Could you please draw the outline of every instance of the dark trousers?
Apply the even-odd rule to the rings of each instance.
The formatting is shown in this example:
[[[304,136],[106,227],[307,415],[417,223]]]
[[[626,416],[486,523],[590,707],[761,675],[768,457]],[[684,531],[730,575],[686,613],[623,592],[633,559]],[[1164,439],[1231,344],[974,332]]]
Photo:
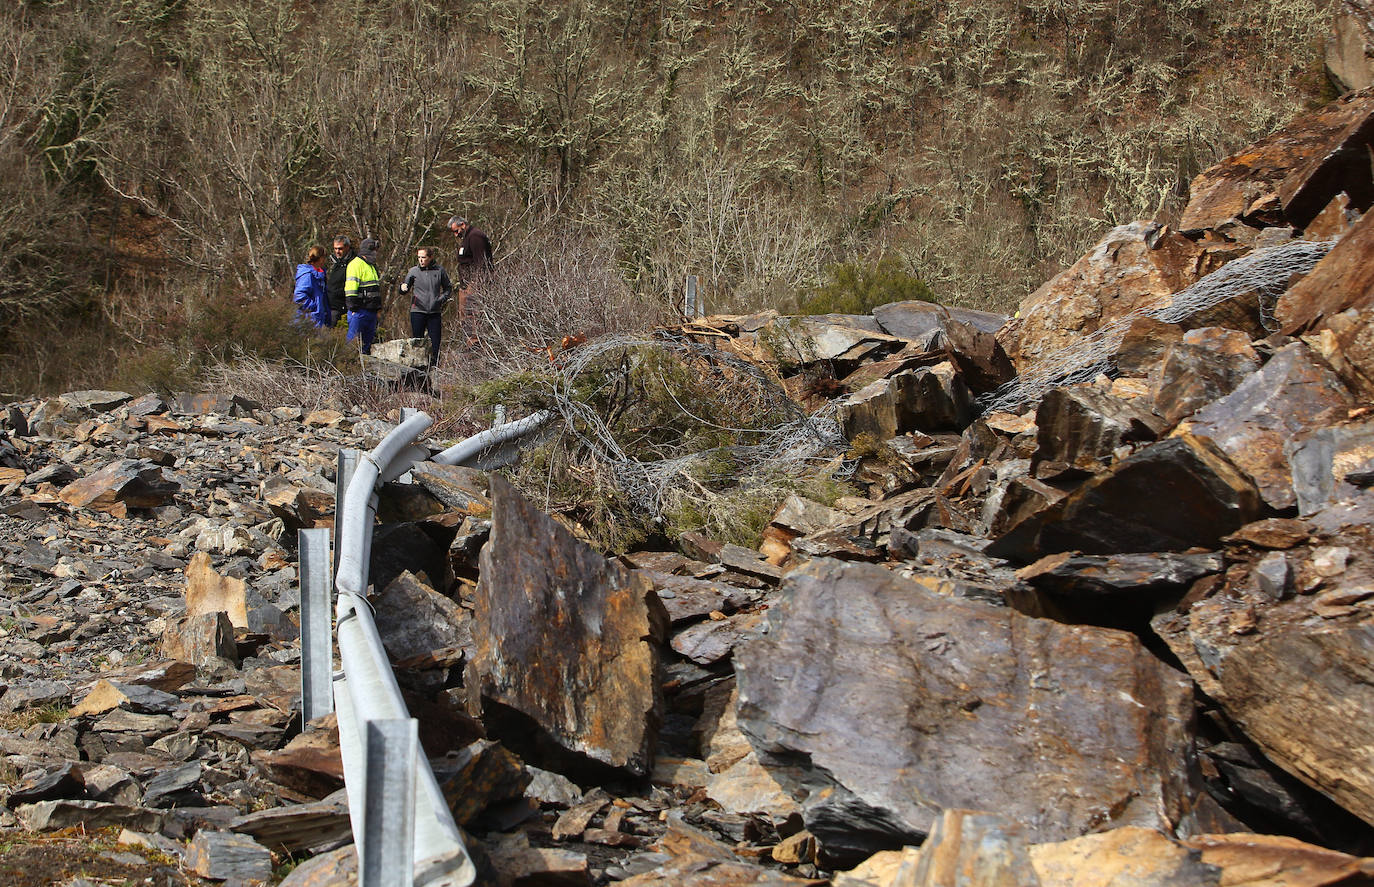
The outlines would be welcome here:
[[[417,338],[427,335],[430,340],[432,346],[429,360],[430,366],[436,365],[438,361],[442,330],[442,319],[439,313],[412,312],[409,314],[412,337]]]

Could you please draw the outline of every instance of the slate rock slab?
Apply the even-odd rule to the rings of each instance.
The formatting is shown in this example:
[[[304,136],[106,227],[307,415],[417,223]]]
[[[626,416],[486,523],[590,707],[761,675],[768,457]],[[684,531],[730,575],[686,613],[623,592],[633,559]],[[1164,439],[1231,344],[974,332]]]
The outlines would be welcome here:
[[[1115,463],[1110,471],[1092,478],[1066,497],[1018,522],[985,549],[988,555],[1026,564],[1046,554],[1075,550],[1087,554],[1118,554],[1153,551],[1181,551],[1194,547],[1215,547],[1221,537],[1262,516],[1263,505],[1256,485],[1209,440],[1182,434],[1148,446]]]
[[[947,808],[994,809],[1024,825],[1028,841],[1060,840],[1109,825],[1140,825],[1169,831],[1190,807],[1192,682],[1155,659],[1129,633],[1029,618],[1009,610],[938,595],[876,566],[818,560],[792,573],[770,618],[769,633],[735,650],[740,695],[738,722],[769,769],[806,797],[806,824],[822,843],[856,843],[852,830],[865,819],[874,824],[869,853],[885,841],[900,846],[928,833],[936,817]]]
[[[272,873],[271,852],[251,837],[233,832],[202,829],[193,837],[187,848],[186,863],[190,869],[201,876],[218,880],[236,879],[250,881],[267,881]]]
[[[651,771],[655,731],[663,710],[659,678],[659,649],[669,621],[647,578],[605,558],[577,539],[560,524],[538,511],[509,483],[494,473],[490,480],[493,503],[492,541],[481,554],[481,579],[474,597],[474,637],[476,649],[465,683],[483,699],[520,713],[561,750],[641,777]]]
[[[110,463],[99,470],[66,486],[58,496],[72,506],[110,513],[122,517],[127,507],[150,508],[162,505],[180,489],[180,484],[166,477],[162,468],[145,460],[121,459]]]
[[[1299,434],[1319,428],[1322,414],[1352,405],[1351,396],[1339,378],[1301,342],[1282,348],[1265,366],[1244,380],[1231,394],[1197,411],[1192,418],[1181,424],[1178,432],[1211,438],[1239,468],[1247,472],[1254,480],[1267,504],[1276,509],[1288,508],[1297,502],[1292,483],[1292,470],[1285,453],[1285,444]]]
[[[442,595],[407,571],[388,584],[377,601],[376,622],[383,644],[393,660],[403,660],[447,647],[470,649],[473,643],[470,615],[454,601]]]

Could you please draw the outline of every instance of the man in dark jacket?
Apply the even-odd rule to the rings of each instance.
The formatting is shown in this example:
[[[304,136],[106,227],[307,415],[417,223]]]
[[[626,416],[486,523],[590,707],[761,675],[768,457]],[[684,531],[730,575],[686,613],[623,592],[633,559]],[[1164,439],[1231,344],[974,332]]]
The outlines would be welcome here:
[[[483,231],[472,226],[466,218],[454,216],[448,220],[448,227],[458,243],[458,250],[456,262],[458,277],[458,321],[461,329],[465,324],[467,316],[466,306],[468,298],[475,290],[479,290],[493,267],[492,250],[489,239]]]
[[[411,268],[400,285],[400,292],[411,294],[410,319],[412,337],[418,338],[427,334],[432,345],[429,357],[429,364],[431,368],[437,364],[441,340],[442,326],[441,312],[454,290],[446,269],[434,262],[432,249],[420,246],[417,250],[417,265]]]
[[[337,326],[346,314],[346,306],[345,291],[348,265],[356,255],[352,247],[350,238],[344,235],[338,235],[333,242],[332,263],[327,273],[326,284],[330,314],[329,326]]]

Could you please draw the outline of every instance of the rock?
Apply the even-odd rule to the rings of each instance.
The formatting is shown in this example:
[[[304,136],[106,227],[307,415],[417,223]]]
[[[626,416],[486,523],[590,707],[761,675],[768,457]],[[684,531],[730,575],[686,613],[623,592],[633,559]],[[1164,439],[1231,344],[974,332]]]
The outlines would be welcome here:
[[[466,511],[473,514],[485,515],[489,513],[491,505],[486,493],[488,485],[486,473],[470,468],[423,461],[416,464],[411,471],[414,482],[424,488],[450,509]]]
[[[1163,429],[1163,422],[1146,405],[1121,399],[1092,388],[1054,388],[1042,400],[1036,412],[1037,444],[1036,462],[1060,463],[1090,471],[1102,470],[1113,461],[1118,449],[1132,443],[1154,441]]]
[[[913,427],[913,420],[908,409],[914,377],[911,371],[903,371],[891,377],[877,380],[841,401],[839,418],[843,435],[851,440],[862,434],[869,434],[883,441]]]
[[[751,603],[755,596],[747,590],[728,584],[674,575],[653,570],[640,570],[642,574],[650,581],[672,624],[700,619],[714,612],[731,613]]]
[[[1279,600],[1262,592],[1257,579],[1240,570],[1228,572],[1226,585],[1212,596],[1192,603],[1186,612],[1162,613],[1154,622],[1155,631],[1169,645],[1204,691],[1215,700],[1270,760],[1368,823],[1374,823],[1374,736],[1363,720],[1349,715],[1374,703],[1374,622],[1366,621],[1373,608],[1374,564],[1350,560],[1336,570],[1335,549],[1366,550],[1374,529],[1362,522],[1344,527],[1350,513],[1322,513],[1314,517],[1317,540],[1284,552],[1299,594]],[[1327,608],[1322,599],[1329,595],[1334,605]]]
[[[676,786],[694,788],[703,788],[710,782],[712,774],[704,761],[694,758],[671,758],[660,755],[656,760],[654,769],[650,778],[652,784],[662,786]]]
[[[841,402],[839,416],[843,433],[851,440],[860,434],[868,433],[883,441],[911,430],[931,431],[960,430],[971,420],[972,408],[969,391],[950,364],[900,372],[887,379],[879,380]]]
[[[252,754],[253,761],[265,767],[273,780],[311,798],[323,799],[343,786],[343,766],[336,729],[298,734],[285,747],[275,751],[257,751]]]
[[[1366,94],[1362,101],[1350,95],[1342,100],[1359,109],[1340,132],[1334,133],[1321,152],[1293,170],[1285,178],[1277,191],[1283,208],[1285,222],[1299,229],[1305,228],[1339,195],[1345,195],[1351,204],[1364,212],[1374,203],[1374,182],[1369,161],[1370,151],[1374,146],[1374,97]]]
[[[1084,257],[1022,301],[1019,310],[1021,321],[1008,354],[1021,372],[1056,352],[1079,343],[1083,337],[1140,310],[1168,305],[1169,297],[1242,253],[1235,245],[1199,244],[1155,222],[1136,222],[1113,229]]]
[[[907,887],[910,883],[920,859],[920,847],[905,847],[899,851],[879,851],[854,868],[845,872],[837,872],[831,880],[832,887]]]
[[[162,814],[156,811],[90,800],[63,800],[44,801],[22,806],[15,811],[22,826],[29,831],[47,831],[75,826],[83,826],[89,830],[118,826],[146,831],[159,831],[163,820]]]
[[[243,580],[218,574],[212,568],[210,554],[199,550],[192,558],[185,571],[186,583],[187,618],[192,618],[208,614],[225,613],[234,627],[248,628],[248,619],[246,596],[247,585]]]
[[[873,316],[883,330],[891,335],[917,343],[924,349],[931,350],[936,347],[936,339],[945,329],[947,320],[971,326],[976,330],[986,333],[995,333],[1007,322],[1006,315],[941,305],[919,301],[904,301],[884,304],[874,309]]]
[[[1169,425],[1173,425],[1211,403],[1229,394],[1259,367],[1258,356],[1250,346],[1248,336],[1227,331],[1204,341],[1188,338],[1201,331],[1190,331],[1182,342],[1168,348],[1151,380],[1151,396],[1155,412]]]
[[[178,696],[147,686],[123,684],[102,679],[96,683],[85,697],[67,713],[69,717],[100,714],[122,706],[137,712],[163,714],[170,713],[178,702]]]
[[[1255,482],[1265,502],[1276,510],[1296,505],[1291,469],[1284,452],[1284,445],[1300,434],[1315,428],[1326,411],[1343,409],[1353,403],[1349,393],[1336,375],[1302,343],[1296,343],[1280,350],[1265,366],[1242,382],[1231,394],[1197,411],[1190,419],[1180,425],[1174,434],[1189,434],[1212,439],[1237,467],[1246,472]]]
[[[990,392],[1012,379],[1016,374],[1016,369],[1000,343],[990,331],[984,331],[972,324],[945,319],[943,323],[945,336],[945,349],[950,361],[970,391],[976,394]]]
[[[79,769],[74,762],[64,762],[63,764],[42,771],[23,779],[10,787],[4,802],[7,807],[14,808],[18,805],[35,803],[43,801],[74,798],[79,797],[84,786]]]
[[[1187,887],[1220,886],[1220,870],[1203,862],[1196,853],[1157,831],[1138,827],[1125,827],[1057,842],[1038,844],[1029,848],[1033,869],[1043,887]]]
[[[66,404],[77,408],[99,413],[113,410],[133,400],[133,395],[125,392],[111,391],[85,390],[65,393],[59,396],[59,400]]]
[[[842,365],[856,365],[859,361],[899,350],[904,343],[899,338],[883,333],[873,318],[843,315],[818,315],[777,318],[758,331],[758,339],[776,359],[785,364],[806,365],[821,361],[838,362]]]
[[[1367,484],[1358,483],[1358,473],[1374,466],[1374,420],[1364,418],[1316,429],[1296,435],[1286,443],[1284,455],[1291,469],[1292,484],[1300,515],[1311,515],[1339,501],[1357,496]]]
[[[1221,871],[1219,885],[1239,884],[1272,885],[1276,887],[1323,887],[1327,885],[1354,884],[1374,876],[1374,859],[1359,858],[1302,842],[1287,836],[1252,834],[1227,834],[1223,835],[1203,835],[1182,839],[1180,845],[1200,855],[1203,865],[1213,866]]]
[[[425,337],[408,339],[398,339],[375,343],[371,351],[371,356],[377,359],[392,362],[413,369],[424,370],[429,364],[430,341]]]
[[[325,853],[307,860],[292,870],[281,882],[279,887],[355,887],[358,883],[358,857],[356,847],[350,844]]]
[[[1249,746],[1236,742],[1218,742],[1201,751],[1204,773],[1215,767],[1216,776],[1208,788],[1213,795],[1226,798],[1228,807],[1248,821],[1262,823],[1267,830],[1279,831],[1336,848],[1349,850],[1370,845],[1367,826],[1325,797],[1278,768]]]
[[[740,691],[739,723],[774,776],[808,794],[805,825],[836,860],[920,840],[944,808],[993,808],[1024,825],[1028,840],[1057,840],[1109,823],[1171,828],[1189,806],[1188,757],[1191,686],[1124,633],[1035,619],[1001,608],[940,596],[877,567],[817,560],[790,575],[780,603],[771,610],[769,632],[735,651]]]
[[[369,577],[374,589],[384,589],[408,571],[433,589],[446,590],[452,586],[454,579],[448,556],[448,549],[453,531],[430,523],[380,524],[375,531],[369,559]]]
[[[1052,553],[1074,550],[1089,554],[1118,554],[1149,551],[1182,551],[1195,546],[1214,549],[1222,536],[1259,517],[1263,507],[1258,491],[1249,477],[1241,473],[1211,441],[1184,433],[1149,446],[1117,462],[1108,473],[1092,478],[1063,499],[1017,523],[984,550],[991,556],[1026,563]],[[1168,498],[1157,495],[1162,488],[1169,491]]]
[[[272,873],[272,863],[270,851],[248,836],[232,832],[202,829],[192,838],[187,847],[186,864],[192,871],[203,877],[221,880],[267,881]]]
[[[530,846],[528,836],[523,833],[503,836],[498,840],[485,846],[486,854],[496,875],[493,887],[589,887],[593,883],[586,854],[555,848],[535,848]]]
[[[406,659],[450,646],[470,651],[474,645],[470,615],[452,600],[440,594],[407,571],[387,585],[378,599],[376,607],[376,624],[383,643],[393,661]]]
[[[166,478],[162,468],[144,460],[122,459],[110,463],[101,469],[66,486],[58,495],[63,501],[77,508],[88,508],[122,518],[128,507],[150,508],[162,505],[180,489],[180,484]]]
[[[1270,200],[1277,210],[1278,195],[1291,174],[1330,152],[1347,128],[1369,115],[1369,96],[1357,94],[1336,101],[1315,112],[1301,115],[1285,126],[1196,176],[1190,184],[1190,198],[1179,224],[1180,231],[1191,233],[1222,226],[1235,218],[1257,226],[1286,223],[1286,215],[1269,209]],[[1324,199],[1317,210],[1325,206]]]
[[[1313,528],[1303,521],[1279,518],[1269,518],[1248,524],[1224,538],[1225,542],[1250,544],[1258,547],[1277,550],[1291,548],[1309,539]]]
[[[1374,63],[1370,62],[1374,54],[1374,10],[1367,0],[1345,0],[1333,14],[1331,29],[1326,39],[1325,62],[1327,75],[1341,92],[1361,90],[1374,84]]]
[[[1145,316],[1133,318],[1124,333],[1112,356],[1112,362],[1121,374],[1129,376],[1144,376],[1163,358],[1169,347],[1181,341],[1184,333],[1180,325]]]
[[[261,409],[261,404],[237,395],[218,393],[203,393],[201,394],[179,394],[173,400],[171,407],[174,412],[181,415],[242,417],[251,415],[255,411]]]
[[[1226,566],[1221,554],[1186,554],[1158,553],[1085,556],[1065,552],[1047,556],[1016,572],[1016,577],[1033,588],[1042,599],[1035,608],[1027,608],[1018,598],[1017,609],[1031,614],[1054,613],[1063,621],[1082,622],[1135,631],[1144,631],[1159,604],[1170,597],[1178,598],[1199,578],[1220,572]]]
[[[248,813],[229,823],[229,830],[251,836],[262,846],[292,854],[298,854],[332,844],[352,835],[348,813],[348,800],[341,790],[325,799],[309,803],[300,803]]]
[[[1015,823],[995,814],[963,810],[946,810],[935,823],[927,840],[921,847],[919,862],[911,874],[909,883],[916,887],[958,887],[975,884],[981,887],[1039,887],[1039,882],[1020,828]]]
[[[583,799],[583,792],[576,784],[559,774],[527,765],[525,769],[531,780],[525,791],[525,796],[543,805],[567,808],[580,803]]]
[[[187,806],[187,800],[201,801],[201,797],[191,791],[200,781],[203,769],[199,762],[189,762],[158,773],[146,786],[144,792],[143,805],[148,807],[177,806]]]
[[[672,637],[671,646],[678,653],[700,665],[709,666],[728,657],[736,646],[748,639],[757,636],[762,620],[762,615],[752,613],[736,615],[698,623],[679,631]]]
[[[457,825],[468,829],[489,806],[505,801],[523,798],[532,778],[524,769],[519,759],[499,744],[488,740],[479,740],[435,763],[435,775]]]
[[[169,732],[177,727],[176,720],[166,715],[157,715],[141,714],[116,708],[106,714],[93,724],[94,729],[103,732],[127,732],[157,735]]]
[[[465,684],[473,694],[530,718],[557,748],[642,777],[651,770],[654,731],[661,716],[657,647],[665,635],[668,618],[646,578],[604,558],[576,539],[561,525],[534,509],[507,481],[492,474],[493,514],[492,540],[481,555],[481,579],[475,596],[474,635],[477,647]],[[529,727],[520,730],[528,741]]]
[[[313,528],[321,524],[324,515],[333,513],[335,504],[333,493],[299,486],[281,475],[274,475],[263,481],[261,496],[273,513],[284,522],[288,529],[295,530]]]
[[[1325,321],[1350,309],[1364,310],[1374,306],[1374,273],[1369,270],[1369,257],[1374,245],[1374,223],[1367,214],[1311,271],[1282,295],[1275,306],[1274,314],[1282,332],[1291,335],[1321,329]]]
[[[162,637],[161,653],[164,657],[202,667],[221,662],[236,664],[238,660],[238,650],[234,638],[233,625],[228,615],[222,611],[178,618],[169,621]]]

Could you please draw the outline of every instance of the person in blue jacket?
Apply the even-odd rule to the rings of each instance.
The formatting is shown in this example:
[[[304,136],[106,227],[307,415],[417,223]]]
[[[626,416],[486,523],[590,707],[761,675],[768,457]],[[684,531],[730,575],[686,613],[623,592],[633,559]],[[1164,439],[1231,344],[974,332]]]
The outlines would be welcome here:
[[[316,328],[329,326],[331,319],[330,305],[327,292],[324,265],[325,251],[322,246],[316,245],[309,249],[305,262],[296,266],[294,299],[301,321],[308,321]]]

